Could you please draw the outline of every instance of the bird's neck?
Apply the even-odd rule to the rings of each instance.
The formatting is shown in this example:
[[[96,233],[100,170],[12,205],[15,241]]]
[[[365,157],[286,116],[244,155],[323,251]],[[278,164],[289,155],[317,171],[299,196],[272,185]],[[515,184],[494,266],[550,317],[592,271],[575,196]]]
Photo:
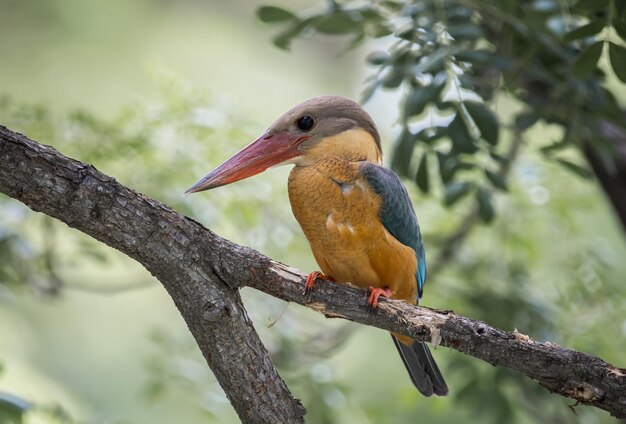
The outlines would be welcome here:
[[[363,129],[358,128],[342,132],[342,133],[325,138],[307,149],[301,160],[295,165],[300,166],[308,166],[321,160],[333,158],[341,158],[351,162],[358,161],[369,161],[378,164],[382,164],[382,154],[371,134]]]

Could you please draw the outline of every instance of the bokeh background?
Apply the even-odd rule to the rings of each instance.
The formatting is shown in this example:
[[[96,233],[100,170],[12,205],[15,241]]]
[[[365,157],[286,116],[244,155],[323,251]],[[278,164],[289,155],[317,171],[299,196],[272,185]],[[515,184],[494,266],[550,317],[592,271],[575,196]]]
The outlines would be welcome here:
[[[293,44],[290,52],[278,49],[269,41],[273,31],[254,16],[261,1],[87,0],[0,0],[0,123],[94,166],[125,184],[194,217],[219,234],[307,272],[316,268],[307,244],[290,212],[286,189],[287,169],[277,169],[227,188],[183,198],[182,193],[189,185],[258,135],[282,112],[303,100],[322,94],[339,94],[358,99],[368,72],[363,59],[375,46],[370,42],[352,50],[333,37],[317,36]],[[28,423],[227,423],[238,420],[164,289],[132,260],[0,194],[0,399],[29,407],[22,420]],[[593,354],[622,367],[626,345],[624,234],[596,181],[579,178],[531,149],[521,149],[511,172],[508,192],[496,195],[497,219],[490,225],[476,224],[468,238],[430,274],[423,304],[450,309],[491,324]],[[249,312],[286,382],[307,408],[310,423],[506,422],[613,423],[608,413],[579,406],[573,414],[569,400],[554,396],[520,375],[490,366],[441,347],[434,352],[451,389],[450,397],[426,400],[414,390],[386,332],[323,318],[312,312],[245,288],[242,293]],[[447,209],[437,194],[423,195],[410,180],[408,185],[424,234],[429,258],[439,258],[441,244],[465,216],[469,200]],[[378,123],[385,141],[398,135],[397,92],[379,92],[365,106]],[[539,125],[530,133],[533,139],[550,141],[556,137],[554,128]],[[271,3],[302,9],[318,5],[313,0],[275,1]],[[517,106],[503,98],[498,113],[502,116]]]

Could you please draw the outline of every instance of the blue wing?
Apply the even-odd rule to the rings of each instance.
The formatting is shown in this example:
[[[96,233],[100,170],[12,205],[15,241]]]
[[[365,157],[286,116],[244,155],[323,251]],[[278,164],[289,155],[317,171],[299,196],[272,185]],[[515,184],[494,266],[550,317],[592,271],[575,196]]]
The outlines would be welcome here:
[[[401,243],[411,248],[416,252],[417,262],[416,278],[418,289],[418,300],[421,298],[426,277],[426,264],[424,247],[417,219],[407,191],[396,174],[390,170],[369,162],[363,162],[360,168],[361,173],[376,194],[380,196],[382,200],[381,209],[378,214],[386,230],[394,236]]]

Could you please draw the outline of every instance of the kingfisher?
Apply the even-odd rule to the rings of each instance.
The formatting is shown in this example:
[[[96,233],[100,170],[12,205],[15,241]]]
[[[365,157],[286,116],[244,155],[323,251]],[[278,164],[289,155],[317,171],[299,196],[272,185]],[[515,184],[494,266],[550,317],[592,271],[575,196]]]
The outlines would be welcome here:
[[[301,103],[279,117],[264,134],[213,170],[185,192],[192,193],[215,188],[256,175],[271,167],[293,165],[288,181],[289,198],[293,213],[308,240],[314,257],[321,271],[313,271],[307,277],[304,290],[310,293],[317,278],[368,288],[368,305],[376,310],[380,297],[398,299],[416,305],[422,296],[426,275],[425,251],[417,219],[407,191],[396,174],[382,165],[381,138],[373,119],[361,106],[347,98],[339,96],[320,96]],[[426,344],[402,335],[392,334],[392,338],[413,383],[424,396],[447,395],[448,389],[443,377]]]

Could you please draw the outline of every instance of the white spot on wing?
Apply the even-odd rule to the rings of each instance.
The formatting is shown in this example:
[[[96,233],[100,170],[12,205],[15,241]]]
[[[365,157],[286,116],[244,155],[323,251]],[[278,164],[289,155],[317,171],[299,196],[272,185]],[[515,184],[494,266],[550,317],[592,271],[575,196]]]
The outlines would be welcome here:
[[[341,185],[341,190],[343,195],[345,196],[350,194],[354,188],[354,186],[353,184],[343,183]]]
[[[327,219],[325,225],[327,230],[331,230],[332,228],[336,227],[336,223],[334,221],[332,216],[332,212],[328,214]]]

